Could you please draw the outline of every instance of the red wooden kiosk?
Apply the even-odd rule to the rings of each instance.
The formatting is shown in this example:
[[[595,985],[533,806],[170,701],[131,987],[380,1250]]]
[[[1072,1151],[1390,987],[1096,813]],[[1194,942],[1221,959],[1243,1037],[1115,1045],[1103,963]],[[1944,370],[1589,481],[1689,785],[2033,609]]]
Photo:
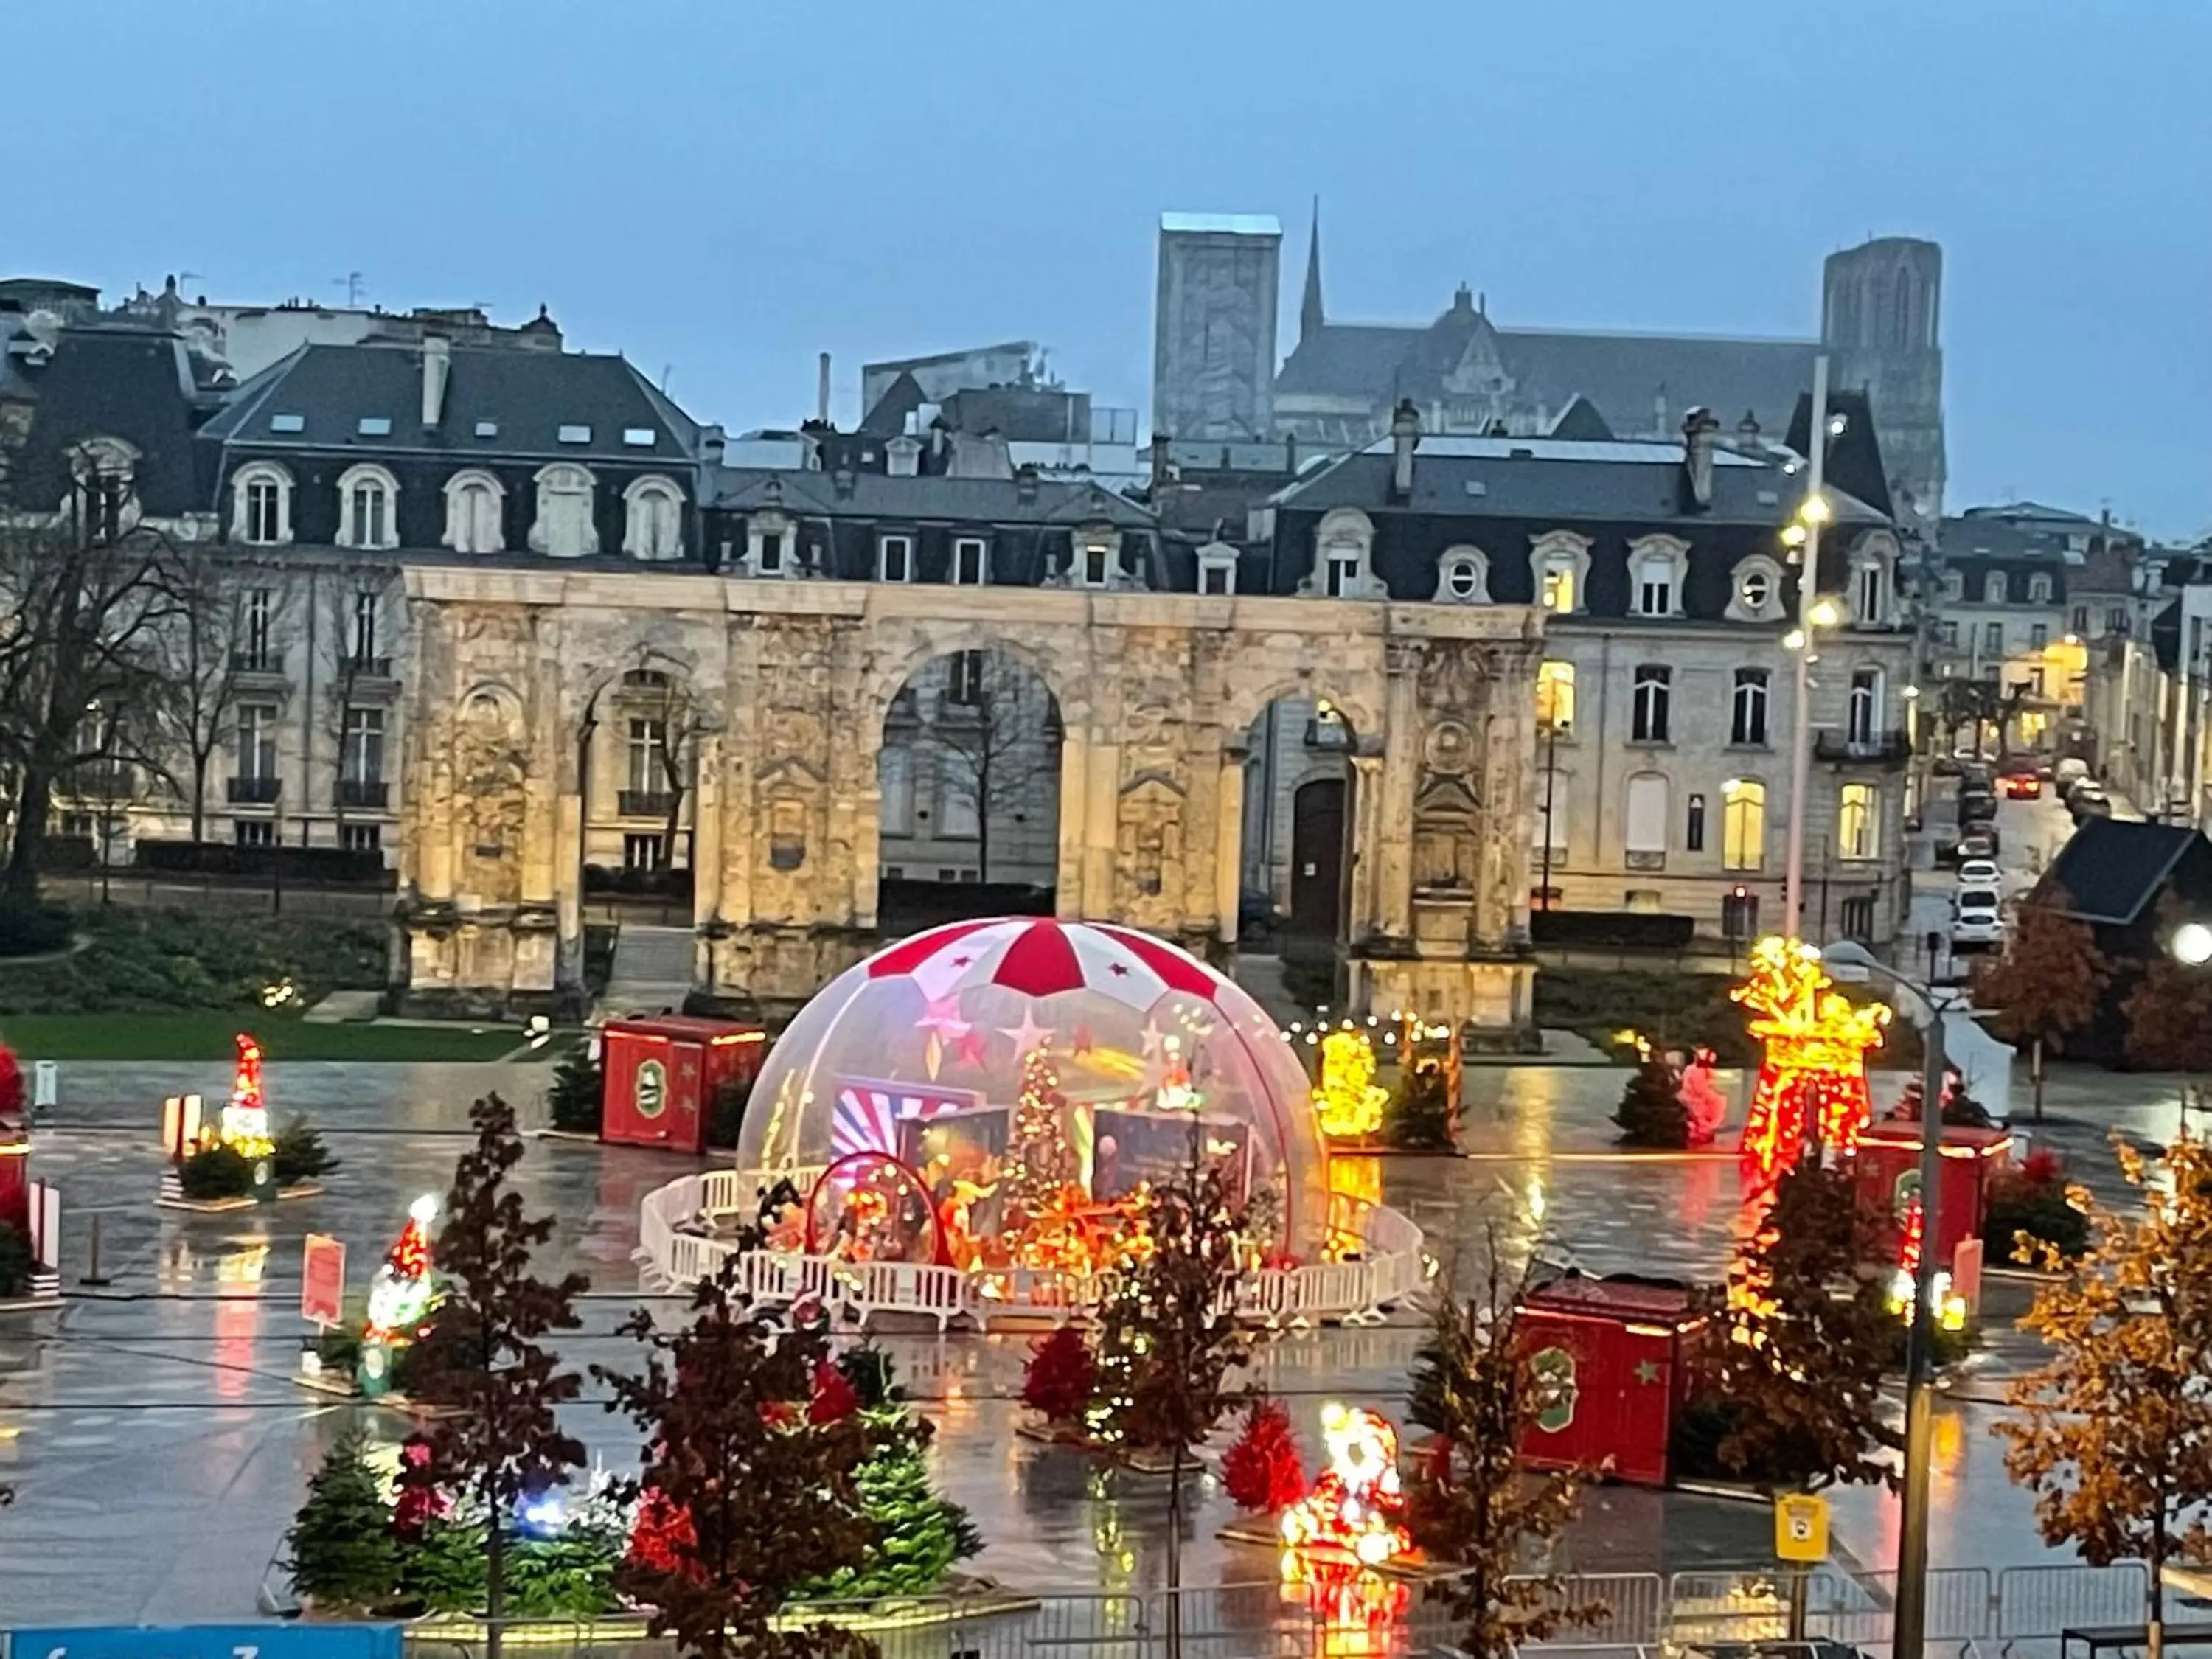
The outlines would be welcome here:
[[[1965,1239],[1980,1237],[1990,1182],[2008,1166],[2014,1138],[2008,1129],[1945,1126],[1940,1148],[1941,1185],[1938,1194],[1935,1261],[1940,1268],[1951,1269],[1957,1245]],[[1893,1253],[1900,1247],[1903,1224],[1919,1188],[1923,1135],[1917,1121],[1887,1119],[1868,1124],[1857,1143],[1854,1177],[1862,1206],[1879,1216],[1884,1231],[1885,1249]]]
[[[1687,1395],[1692,1347],[1702,1335],[1706,1319],[1693,1310],[1692,1291],[1686,1286],[1638,1279],[1569,1277],[1530,1291],[1519,1303],[1519,1346],[1536,1380],[1540,1408],[1521,1442],[1522,1458],[1534,1467],[1598,1468],[1610,1460],[1609,1476],[1631,1484],[1663,1486],[1668,1479],[1668,1447],[1674,1418]]]
[[[602,1030],[605,1083],[601,1136],[606,1143],[653,1146],[695,1153],[703,1152],[716,1089],[727,1079],[750,1083],[759,1072],[767,1039],[762,1028],[741,1023],[681,1015],[611,1020]]]

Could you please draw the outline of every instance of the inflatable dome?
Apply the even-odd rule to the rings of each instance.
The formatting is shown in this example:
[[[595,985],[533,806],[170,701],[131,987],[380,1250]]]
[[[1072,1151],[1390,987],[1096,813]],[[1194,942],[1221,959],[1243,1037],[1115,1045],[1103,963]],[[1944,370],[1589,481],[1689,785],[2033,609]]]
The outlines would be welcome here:
[[[1273,1022],[1245,992],[1195,958],[1151,936],[1111,925],[1013,917],[951,923],[895,944],[831,981],[799,1013],[768,1054],[739,1137],[738,1167],[769,1188],[784,1176],[793,1182],[777,1243],[811,1253],[939,1263],[969,1269],[1085,1269],[1107,1262],[1143,1206],[1147,1188],[1204,1158],[1246,1204],[1254,1252],[1274,1266],[1320,1261],[1327,1222],[1327,1171],[1304,1070]]]

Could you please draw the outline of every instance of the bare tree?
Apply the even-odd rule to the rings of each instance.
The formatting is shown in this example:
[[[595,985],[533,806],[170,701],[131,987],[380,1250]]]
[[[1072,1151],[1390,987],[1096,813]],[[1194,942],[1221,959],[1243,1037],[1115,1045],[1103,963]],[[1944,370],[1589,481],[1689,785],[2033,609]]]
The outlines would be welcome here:
[[[131,762],[161,769],[157,713],[170,695],[162,670],[161,639],[185,607],[176,547],[160,532],[122,525],[125,481],[88,471],[78,478],[72,507],[57,524],[0,523],[0,757],[13,780],[14,837],[0,884],[0,898],[17,906],[35,902],[52,799],[88,768]]]
[[[665,799],[661,860],[663,868],[674,867],[683,808],[687,789],[692,752],[702,727],[702,713],[686,680],[665,664],[657,662],[647,654],[640,657],[640,667],[624,678],[624,701],[633,717],[657,722],[661,740],[658,749],[660,788],[655,792]]]
[[[979,883],[990,881],[991,830],[995,811],[1014,811],[1042,780],[1046,789],[1056,787],[1060,728],[1051,692],[1034,673],[1001,650],[988,649],[958,653],[948,659],[947,680],[939,708],[926,711],[920,744],[933,757],[940,778],[973,802],[976,829]]]
[[[276,574],[256,561],[211,545],[191,544],[180,550],[177,571],[178,608],[160,632],[160,663],[168,689],[157,710],[161,747],[185,774],[181,780],[189,794],[191,841],[205,840],[208,780],[218,757],[233,738],[241,675],[272,665],[265,659],[270,639],[280,627],[289,590]]]

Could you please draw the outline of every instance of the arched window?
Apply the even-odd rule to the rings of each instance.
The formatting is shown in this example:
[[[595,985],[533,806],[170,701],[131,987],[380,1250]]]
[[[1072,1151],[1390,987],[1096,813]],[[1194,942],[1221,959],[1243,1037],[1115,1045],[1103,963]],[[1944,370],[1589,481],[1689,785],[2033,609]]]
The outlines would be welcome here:
[[[233,537],[242,542],[258,545],[289,544],[292,539],[291,501],[293,482],[289,471],[274,463],[256,460],[239,468],[233,475]]]
[[[1309,591],[1330,598],[1364,597],[1370,590],[1370,559],[1375,532],[1370,520],[1357,509],[1338,509],[1325,515],[1316,528],[1313,572],[1309,580]]]
[[[1551,659],[1540,663],[1537,684],[1537,715],[1540,730],[1555,738],[1571,738],[1573,734],[1576,708],[1576,667],[1571,662]]]
[[[575,464],[560,463],[546,466],[536,475],[536,514],[529,537],[530,549],[555,557],[571,558],[596,555],[599,546],[594,517],[594,479],[590,471]]]
[[[447,514],[443,543],[455,551],[486,555],[503,550],[503,487],[494,474],[471,468],[452,476],[444,487]]]
[[[396,520],[396,507],[398,486],[392,474],[380,466],[365,464],[349,468],[338,479],[339,508],[338,545],[364,549],[387,549],[399,545]]]
[[[70,455],[70,483],[67,500],[60,504],[67,521],[85,523],[95,539],[112,541],[137,522],[141,514],[135,489],[135,472],[140,452],[122,440],[100,435],[74,445]]]
[[[1480,549],[1464,545],[1449,548],[1439,559],[1437,587],[1434,597],[1438,602],[1462,604],[1488,603],[1488,558]]]
[[[1880,795],[1875,785],[1861,782],[1844,783],[1839,793],[1837,836],[1838,856],[1848,860],[1869,860],[1880,856]]]
[[[2043,604],[2050,602],[2052,596],[2052,585],[2051,577],[2045,574],[2034,574],[2028,579],[2027,595],[2030,603]]]
[[[1671,668],[1665,665],[1639,665],[1634,671],[1632,702],[1632,741],[1664,744],[1669,740],[1671,690]]]
[[[2008,598],[2008,583],[2005,573],[1993,570],[1985,576],[1984,602],[1994,605],[2006,604]]]
[[[1723,868],[1731,871],[1757,871],[1764,866],[1766,793],[1762,782],[1733,778],[1723,784]]]
[[[671,480],[655,474],[634,480],[624,490],[626,514],[623,550],[636,559],[654,561],[672,560],[682,556],[682,493]]]
[[[1735,671],[1732,696],[1730,743],[1736,745],[1765,747],[1768,741],[1769,674],[1765,668],[1748,667]]]
[[[1589,538],[1567,531],[1551,531],[1533,538],[1531,558],[1534,594],[1540,606],[1556,614],[1575,614],[1583,608],[1590,544]]]
[[[1854,568],[1853,605],[1854,620],[1862,626],[1878,626],[1889,621],[1890,573],[1886,561],[1868,556],[1858,561]]]
[[[1861,667],[1853,671],[1850,678],[1847,708],[1847,739],[1852,745],[1869,746],[1878,741],[1883,725],[1884,684],[1881,670],[1872,667]]]

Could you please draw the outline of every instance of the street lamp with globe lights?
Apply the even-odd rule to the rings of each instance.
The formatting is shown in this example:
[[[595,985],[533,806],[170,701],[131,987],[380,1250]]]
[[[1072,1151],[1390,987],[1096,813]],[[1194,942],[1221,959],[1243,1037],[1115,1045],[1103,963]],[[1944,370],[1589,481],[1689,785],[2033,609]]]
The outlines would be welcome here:
[[[2168,951],[2176,961],[2187,967],[2201,967],[2212,961],[2212,927],[2202,922],[2190,921],[2182,924],[2175,929],[2168,942]]]
[[[1791,781],[1786,847],[1784,933],[1791,939],[1802,939],[1803,857],[1813,740],[1810,711],[1812,643],[1817,629],[1834,626],[1841,614],[1833,601],[1817,595],[1820,532],[1834,515],[1825,493],[1825,463],[1831,424],[1828,406],[1829,359],[1824,353],[1814,358],[1807,491],[1793,520],[1782,530],[1782,540],[1798,562],[1797,623],[1781,643],[1795,658],[1791,746]]]

